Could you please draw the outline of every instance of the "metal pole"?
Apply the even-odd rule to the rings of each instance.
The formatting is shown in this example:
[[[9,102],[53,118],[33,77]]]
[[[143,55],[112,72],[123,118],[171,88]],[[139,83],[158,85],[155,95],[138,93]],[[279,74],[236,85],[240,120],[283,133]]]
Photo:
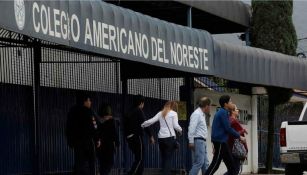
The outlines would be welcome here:
[[[188,27],[192,28],[192,7],[189,7],[187,13],[187,25]]]
[[[185,81],[187,88],[188,92],[187,105],[187,109],[188,115],[189,117],[192,112],[193,112],[194,104],[194,93],[193,95],[194,87],[194,77],[189,75],[184,79],[186,79]],[[192,7],[189,7],[187,13],[187,23],[188,27],[192,28]],[[188,116],[188,120],[189,122],[189,118]]]
[[[128,91],[127,78],[122,76],[121,75],[122,87],[122,119],[121,121],[124,121],[124,117],[127,117],[125,116],[126,110],[126,104]],[[123,161],[121,163],[121,168],[124,168],[126,170],[127,167],[128,169],[128,163],[127,165],[128,159],[128,153],[129,151],[127,147],[126,139],[123,139],[124,145],[123,143],[124,147],[123,150],[124,148]],[[122,66],[123,66],[121,63],[121,72],[122,70]],[[122,128],[125,126],[121,127]],[[120,122],[122,123],[124,122]],[[122,75],[122,72],[121,73]]]
[[[247,31],[246,29],[245,36],[245,41],[247,46],[250,46],[251,45],[250,40],[250,33],[249,28]]]
[[[185,84],[187,92],[185,92],[189,95],[187,95],[186,104],[187,112],[187,116],[186,129],[187,127],[188,128],[190,116],[193,111],[194,103],[194,77],[192,77],[189,75],[185,77]],[[192,164],[192,162],[191,151],[186,151],[186,160],[185,167],[187,172],[190,168]],[[187,11],[187,26],[191,28],[192,28],[192,7],[189,7]],[[187,133],[187,129],[186,130]]]
[[[33,133],[34,145],[33,170],[33,174],[37,175],[40,174],[40,170],[39,151],[39,137],[38,133],[39,123],[39,108],[40,80],[40,70],[41,54],[41,50],[40,43],[37,39],[34,43],[33,51],[34,53],[34,58],[32,66],[32,84],[33,90],[32,88],[33,94],[33,117],[34,115],[33,122]]]

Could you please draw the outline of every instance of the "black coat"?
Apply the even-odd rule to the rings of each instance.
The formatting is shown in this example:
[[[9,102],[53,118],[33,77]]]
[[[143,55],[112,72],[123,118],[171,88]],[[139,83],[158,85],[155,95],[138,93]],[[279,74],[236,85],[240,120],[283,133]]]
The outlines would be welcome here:
[[[115,121],[114,119],[110,119],[108,120],[107,120],[98,125],[98,138],[99,138],[101,142],[101,146],[102,150],[104,147],[114,147],[114,142],[116,147],[120,146],[119,145],[119,140],[118,133],[116,127]]]
[[[68,144],[70,147],[74,147],[79,144],[92,144],[97,134],[97,125],[94,125],[93,121],[94,113],[92,110],[83,106],[79,106],[75,105],[77,106],[72,107],[69,112],[67,117],[66,128],[66,135]]]
[[[141,125],[145,120],[145,116],[143,112],[139,107],[132,109],[124,118],[124,131],[125,137],[126,137],[132,134],[140,136],[143,136],[144,134],[143,127],[142,129]],[[146,129],[145,127],[145,132],[150,136],[152,136],[152,132],[150,128],[151,127],[147,127]]]

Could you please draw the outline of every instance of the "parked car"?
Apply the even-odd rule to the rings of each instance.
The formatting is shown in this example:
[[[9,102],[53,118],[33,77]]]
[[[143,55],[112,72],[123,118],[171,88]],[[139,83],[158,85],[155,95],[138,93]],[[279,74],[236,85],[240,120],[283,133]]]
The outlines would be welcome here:
[[[280,152],[281,162],[285,164],[285,174],[288,175],[298,175],[303,174],[303,171],[307,171],[307,104],[306,102],[301,113],[298,121],[294,121],[292,122],[286,121],[282,122],[280,130]]]

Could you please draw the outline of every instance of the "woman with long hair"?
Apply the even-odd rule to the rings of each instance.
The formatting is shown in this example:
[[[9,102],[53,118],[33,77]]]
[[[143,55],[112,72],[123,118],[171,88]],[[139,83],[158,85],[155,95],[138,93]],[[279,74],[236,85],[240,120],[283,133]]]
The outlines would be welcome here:
[[[160,127],[160,129],[158,135],[159,146],[161,155],[162,163],[162,175],[169,175],[171,170],[171,164],[173,155],[176,148],[176,136],[175,129],[181,136],[182,130],[182,129],[178,123],[178,116],[177,112],[178,108],[178,105],[176,101],[167,101],[162,110],[157,113],[154,117],[146,121],[141,125],[143,128],[151,125],[159,121]]]
[[[243,128],[238,119],[239,115],[239,110],[235,104],[233,104],[231,111],[230,109],[230,114],[229,118],[232,129],[233,127],[241,136],[245,137],[245,134],[248,134],[247,130]],[[233,155],[233,159],[235,167],[235,173],[239,175],[242,167],[242,162],[245,160],[243,159],[238,158],[234,156]],[[228,143],[230,150],[232,150],[234,145],[235,139],[232,135],[229,135],[228,142]],[[246,142],[243,143],[243,144],[246,151],[248,151],[248,148]],[[227,175],[229,173],[227,172],[223,175]]]

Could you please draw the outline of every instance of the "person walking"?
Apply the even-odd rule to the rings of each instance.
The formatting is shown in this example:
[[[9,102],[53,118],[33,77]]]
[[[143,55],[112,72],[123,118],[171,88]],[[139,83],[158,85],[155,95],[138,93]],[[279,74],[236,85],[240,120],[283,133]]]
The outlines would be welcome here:
[[[131,168],[128,173],[128,175],[142,175],[144,170],[144,159],[145,155],[144,150],[144,144],[143,139],[144,133],[143,129],[141,125],[145,120],[145,116],[143,111],[145,99],[143,96],[139,95],[135,98],[133,110],[132,108],[129,112],[126,117],[125,115],[124,122],[124,131],[125,137],[127,140],[128,145],[130,149],[134,155],[134,161]],[[149,128],[146,128],[145,131],[150,138],[151,145],[152,143],[153,145],[155,141],[151,131]]]
[[[229,147],[227,143],[229,134],[233,135],[234,137],[239,139],[243,142],[245,142],[245,138],[242,136],[230,126],[229,117],[229,111],[230,111],[232,107],[232,103],[231,98],[229,95],[222,95],[219,100],[220,105],[221,109],[215,114],[212,126],[211,140],[212,140],[214,147],[214,154],[213,159],[208,169],[205,174],[206,175],[212,175],[216,172],[219,167],[222,160],[223,160],[227,168],[228,174],[231,175],[236,175],[234,166],[235,167],[232,155],[229,149]]]
[[[229,120],[230,120],[231,127],[235,129],[240,135],[244,137],[246,133],[247,134],[248,134],[247,130],[243,128],[238,119],[239,114],[239,110],[235,104],[233,104],[233,107],[231,111],[230,112]],[[239,174],[241,169],[242,163],[246,158],[245,159],[241,159],[237,157],[233,156],[234,164],[235,174]],[[234,145],[235,139],[232,135],[229,135],[228,142],[228,143],[230,150],[232,150]],[[246,142],[244,143],[243,144],[247,154],[248,151],[248,148]],[[226,172],[225,175],[228,175],[228,172]]]
[[[107,105],[102,105],[102,107],[100,108],[98,113],[100,120],[98,127],[99,134],[98,136],[100,144],[99,144],[97,152],[97,156],[99,161],[100,168],[99,166],[100,175],[107,175],[110,173],[114,163],[114,155],[116,152],[116,148],[118,148],[119,144],[118,132],[117,132],[115,124],[115,120],[113,119],[111,106],[106,104]]]
[[[176,135],[175,130],[179,132],[180,136],[182,132],[182,129],[178,123],[178,113],[177,115],[178,106],[177,102],[173,101],[169,101],[163,106],[165,107],[152,118],[144,122],[141,126],[145,128],[159,121],[160,127],[160,129],[158,135],[159,146],[161,155],[162,163],[162,175],[170,175],[172,158],[175,150],[177,146],[176,140]]]
[[[92,102],[90,96],[86,94],[82,94],[77,96],[77,104],[71,108],[68,114],[66,126],[66,135],[68,144],[74,151],[74,175],[95,175],[96,171],[95,161],[96,161],[95,151],[96,147],[97,122],[94,113],[91,109]]]
[[[202,97],[199,102],[198,107],[192,114],[190,118],[190,121],[188,131],[189,147],[192,151],[193,160],[193,164],[191,169],[189,173],[191,175],[196,175],[198,174],[201,169],[203,175],[206,171],[209,165],[209,163],[207,155],[207,147],[206,143],[208,131],[207,132],[206,115],[210,115],[210,106],[211,102],[209,98],[205,97]]]

